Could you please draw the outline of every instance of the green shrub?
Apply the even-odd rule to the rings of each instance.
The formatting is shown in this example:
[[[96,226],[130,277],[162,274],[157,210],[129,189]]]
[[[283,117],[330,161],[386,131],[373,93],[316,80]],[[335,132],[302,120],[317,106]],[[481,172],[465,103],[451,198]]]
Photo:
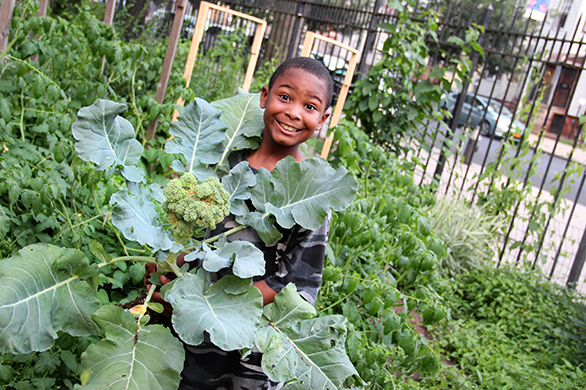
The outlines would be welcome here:
[[[485,214],[482,209],[470,204],[462,199],[456,200],[448,198],[444,198],[437,201],[435,205],[429,209],[429,216],[431,228],[437,236],[443,240],[446,246],[446,254],[443,258],[438,268],[439,272],[444,276],[449,277],[474,269],[479,269],[491,264],[494,254],[494,242],[502,222],[499,217]]]
[[[431,388],[449,388],[448,378],[463,384],[461,388],[496,389],[576,389],[586,387],[586,313],[583,296],[547,280],[535,270],[516,268],[510,264],[499,268],[472,269],[467,273],[456,275],[449,292],[444,297],[451,311],[453,321],[433,328],[437,344],[446,358],[456,364],[435,377],[426,377],[423,383]]]

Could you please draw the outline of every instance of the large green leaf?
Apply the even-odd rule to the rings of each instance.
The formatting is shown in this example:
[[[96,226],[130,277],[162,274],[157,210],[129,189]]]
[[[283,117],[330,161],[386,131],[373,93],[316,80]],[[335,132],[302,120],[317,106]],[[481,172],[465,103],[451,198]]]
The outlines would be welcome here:
[[[122,191],[114,194],[111,198],[110,203],[116,205],[113,210],[112,215],[112,222],[124,235],[127,239],[139,242],[142,245],[146,244],[150,246],[155,250],[167,250],[172,248],[174,243],[168,232],[163,229],[159,219],[159,215],[155,205],[150,200],[143,196],[139,195],[135,195]]]
[[[357,374],[345,351],[345,341],[347,330],[345,317],[338,315],[311,318],[315,313],[311,305],[303,301],[297,292],[294,286],[290,284],[277,295],[274,302],[265,308],[265,315],[270,321],[258,331],[256,338],[258,348],[263,353],[262,366],[265,373],[274,381],[287,382],[285,389],[327,389],[331,390],[341,388],[344,381],[348,376]]]
[[[251,188],[255,185],[256,181],[254,173],[250,169],[248,162],[241,162],[232,169],[228,175],[223,177],[221,183],[230,195],[230,213],[237,216],[242,216],[248,212],[248,208],[245,203],[251,196]]]
[[[260,93],[251,94],[239,88],[238,94],[232,97],[211,103],[223,112],[221,119],[228,127],[226,134],[226,138],[223,148],[222,156],[217,166],[223,167],[226,172],[228,169],[228,157],[231,152],[236,150],[249,149],[254,150],[258,148],[264,127],[263,115],[264,110],[260,108]]]
[[[220,119],[221,111],[202,99],[196,98],[194,102],[189,104],[178,118],[177,122],[172,122],[170,133],[175,137],[165,145],[165,152],[172,154],[178,153],[184,156],[187,163],[187,167],[179,167],[177,162],[173,165],[175,169],[181,168],[181,171],[190,172],[200,180],[207,178],[213,171],[207,168],[208,164],[214,164],[219,162],[222,156],[222,144],[226,137],[226,126]]]
[[[165,300],[171,303],[173,307],[173,313],[172,320],[174,328],[184,342],[193,345],[198,345],[204,341],[204,332],[208,333],[212,342],[225,351],[252,347],[254,343],[254,338],[262,313],[262,295],[257,288],[252,288],[250,279],[240,279],[234,276],[225,276],[213,285],[210,284],[210,274],[200,269],[196,274],[185,275],[175,281],[170,289],[163,289],[162,292]]]
[[[126,105],[100,99],[93,105],[79,109],[78,118],[72,125],[72,133],[76,140],[75,149],[83,160],[96,163],[99,170],[104,170],[114,166],[123,166],[122,174],[128,181],[141,182],[145,174],[143,170],[135,166],[144,150],[142,146],[135,138],[134,128],[130,122],[119,116],[126,111]]]
[[[271,172],[264,168],[261,168],[256,175],[256,185],[251,190],[251,198],[254,202],[257,211],[250,213],[246,213],[242,216],[237,217],[237,221],[242,224],[248,225],[253,227],[261,239],[267,244],[272,244],[276,242],[282,237],[282,233],[277,229],[274,223],[274,217],[266,212],[266,207],[274,190],[271,180]]]
[[[296,224],[308,229],[314,230],[324,223],[329,208],[338,211],[345,209],[353,200],[357,189],[357,181],[344,167],[334,170],[324,159],[312,158],[297,162],[291,156],[279,161],[270,176],[266,170],[260,170],[257,176],[257,183],[252,192],[252,201],[258,212],[246,215],[244,222],[252,226],[259,232],[259,236],[268,244],[272,243],[279,238],[275,229],[271,228],[270,218],[274,216],[278,224],[287,229]]]
[[[119,307],[113,306],[103,306],[93,317],[105,333],[106,338],[93,345],[89,346],[82,356],[82,363],[84,370],[90,371],[86,384],[74,388],[88,390],[92,389],[99,390],[133,389],[137,390],[152,389],[177,389],[179,385],[180,373],[183,368],[184,356],[183,346],[179,340],[173,336],[168,329],[160,325],[148,325],[139,328],[133,315]]]
[[[263,252],[251,243],[246,241],[219,242],[216,246],[218,250],[211,250],[205,243],[202,245],[203,257],[203,268],[210,272],[216,272],[222,269],[233,265],[233,273],[237,276],[244,279],[265,274],[265,262]]]
[[[11,258],[0,260],[0,352],[25,353],[33,351],[43,351],[51,347],[57,337],[57,332],[62,331],[78,336],[96,333],[97,327],[90,316],[100,307],[96,292],[83,279],[88,278],[97,273],[97,266],[90,265],[83,252],[44,244],[36,244],[24,248]]]

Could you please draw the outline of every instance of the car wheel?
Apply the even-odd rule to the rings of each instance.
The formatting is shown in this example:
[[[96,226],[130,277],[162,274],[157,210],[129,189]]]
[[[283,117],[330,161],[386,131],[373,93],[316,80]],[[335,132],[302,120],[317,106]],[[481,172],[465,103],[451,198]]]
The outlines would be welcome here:
[[[490,123],[487,121],[483,121],[480,125],[480,131],[481,135],[486,136],[490,136],[492,135],[490,129]]]

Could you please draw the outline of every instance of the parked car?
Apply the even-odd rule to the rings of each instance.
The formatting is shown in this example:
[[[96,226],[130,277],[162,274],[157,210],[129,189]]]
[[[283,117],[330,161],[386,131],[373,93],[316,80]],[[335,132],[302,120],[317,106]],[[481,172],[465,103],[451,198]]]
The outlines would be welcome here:
[[[485,136],[502,138],[506,135],[510,127],[510,136],[515,140],[520,140],[525,131],[525,125],[519,120],[514,118],[514,114],[510,112],[507,108],[496,101],[479,96],[468,93],[463,104],[461,114],[458,123],[459,126],[467,126],[473,128],[479,127],[481,134]],[[460,92],[450,92],[444,102],[444,107],[453,114],[454,108]]]

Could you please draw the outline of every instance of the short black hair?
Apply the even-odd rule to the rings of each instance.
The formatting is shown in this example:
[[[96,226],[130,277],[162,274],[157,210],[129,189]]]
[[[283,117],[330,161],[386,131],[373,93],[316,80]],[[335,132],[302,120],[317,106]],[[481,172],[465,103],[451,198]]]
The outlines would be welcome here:
[[[268,87],[270,91],[277,79],[283,75],[286,70],[295,68],[302,69],[316,76],[324,81],[326,85],[326,105],[324,111],[328,109],[331,106],[333,97],[333,80],[328,70],[323,63],[315,59],[307,57],[296,57],[285,61],[275,70],[270,79]]]

